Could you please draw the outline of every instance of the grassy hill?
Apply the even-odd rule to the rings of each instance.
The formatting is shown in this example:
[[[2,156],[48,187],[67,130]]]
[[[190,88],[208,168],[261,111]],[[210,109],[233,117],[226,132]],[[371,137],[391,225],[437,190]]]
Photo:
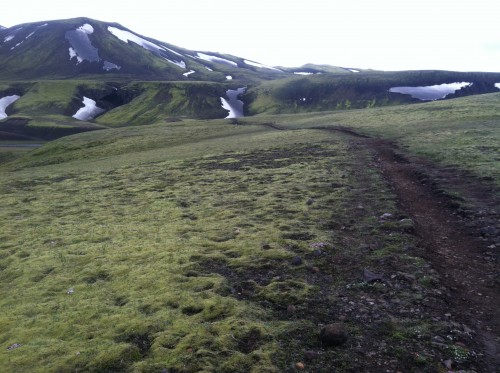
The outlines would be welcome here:
[[[264,82],[249,89],[246,95],[247,111],[249,115],[295,113],[336,110],[344,110],[396,105],[410,103],[417,103],[421,101],[408,95],[389,92],[390,87],[405,86],[413,87],[438,85],[443,83],[462,82],[472,82],[472,86],[464,88],[448,96],[446,99],[469,95],[498,92],[494,85],[500,78],[500,73],[464,73],[444,71],[410,71],[396,72],[362,71],[358,73],[344,73],[323,73],[306,76],[292,77]]]
[[[235,125],[226,120],[157,121],[152,125],[101,130],[60,138],[0,167],[1,208],[0,259],[0,345],[0,366],[4,372],[29,370],[35,372],[82,371],[107,372],[293,372],[305,366],[305,371],[367,371],[377,365],[393,371],[434,371],[445,368],[442,362],[451,358],[454,369],[486,371],[489,367],[471,319],[461,315],[448,291],[445,275],[436,269],[415,233],[411,220],[378,164],[373,150],[349,130],[394,141],[407,159],[425,157],[436,170],[453,168],[477,182],[500,186],[498,113],[499,93],[440,102],[384,108],[243,118]],[[106,114],[101,120],[118,123],[137,114],[154,119],[154,98],[171,93],[178,86],[153,83],[130,101],[130,112]],[[333,322],[341,322],[349,339],[339,347],[328,347],[319,338],[322,327]],[[475,202],[463,196],[460,203],[464,209]],[[150,105],[151,116],[137,108]],[[385,213],[395,217],[388,220],[379,218]],[[134,83],[139,92],[145,84]],[[384,279],[373,281],[367,274]]]
[[[445,99],[473,95],[497,92],[496,84],[500,82],[500,73],[468,73],[445,71],[418,71],[388,72],[309,64],[294,68],[278,68],[265,66],[241,57],[212,52],[190,50],[134,33],[122,25],[81,17],[72,19],[27,23],[0,30],[0,99],[13,95],[22,96],[6,109],[8,118],[0,120],[0,141],[20,140],[43,141],[77,133],[112,127],[151,124],[163,120],[224,118],[228,112],[221,107],[221,97],[225,97],[228,89],[246,88],[246,93],[240,97],[244,104],[244,112],[246,116],[371,108],[421,102],[407,94],[389,92],[392,87],[418,87],[460,82],[471,83],[449,95]],[[104,114],[86,121],[79,121],[71,117],[82,107],[83,97],[96,101],[98,107],[105,110]]]

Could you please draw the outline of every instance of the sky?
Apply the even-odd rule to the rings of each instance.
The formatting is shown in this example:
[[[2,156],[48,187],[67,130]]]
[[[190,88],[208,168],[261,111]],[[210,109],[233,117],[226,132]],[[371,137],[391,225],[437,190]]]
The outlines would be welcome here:
[[[251,0],[247,1],[229,0],[205,0],[173,1],[143,0],[139,1],[89,0],[70,2],[66,0],[25,0],[12,2],[0,12],[0,25],[10,27],[22,23],[79,17],[88,17],[103,21],[117,22],[139,34],[188,49],[225,53],[273,66],[297,67],[307,63],[324,64],[354,68],[388,70],[436,69],[462,71],[485,71],[500,72],[500,0],[301,0]]]

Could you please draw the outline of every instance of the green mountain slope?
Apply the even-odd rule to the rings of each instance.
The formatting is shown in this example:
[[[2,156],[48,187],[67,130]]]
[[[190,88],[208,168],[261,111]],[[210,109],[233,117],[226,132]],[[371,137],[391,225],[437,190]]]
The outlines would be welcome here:
[[[217,53],[192,51],[140,35],[118,24],[103,22],[87,18],[75,18],[73,19],[31,23],[14,26],[0,31],[0,60],[2,64],[0,79],[7,80],[21,80],[75,78],[81,76],[106,77],[103,79],[182,80],[203,80],[224,82],[229,74],[234,80],[253,81],[272,78],[284,74],[276,69],[261,68],[247,63],[245,59]],[[188,76],[183,75],[192,71]]]
[[[249,115],[264,113],[294,113],[333,110],[342,110],[422,102],[422,101],[407,94],[394,93],[389,91],[392,87],[405,86],[413,87],[438,85],[446,83],[463,82],[468,82],[473,84],[445,97],[449,99],[462,96],[486,93],[499,92],[495,85],[500,79],[500,73],[466,73],[446,71],[413,71],[393,72],[364,71],[357,73],[347,73],[327,74],[323,73],[264,82],[260,85],[251,87],[244,98],[248,104],[246,108]]]
[[[189,50],[137,34],[121,25],[87,18],[28,23],[0,30],[0,99],[15,95],[20,97],[5,108],[5,112],[0,119],[0,140],[20,139],[33,140],[47,140],[78,132],[119,126],[142,125],[187,118],[206,119],[225,118],[229,111],[223,108],[221,99],[228,100],[227,91],[246,88],[245,93],[235,98],[242,101],[244,115],[292,113],[368,108],[422,102],[409,94],[390,92],[395,87],[413,88],[465,82],[464,86],[438,99],[497,92],[496,84],[500,83],[500,73],[468,73],[444,71],[423,71],[385,72],[311,64],[293,68],[265,66],[244,58],[224,54]],[[95,114],[72,118],[84,105],[85,100],[96,103]]]

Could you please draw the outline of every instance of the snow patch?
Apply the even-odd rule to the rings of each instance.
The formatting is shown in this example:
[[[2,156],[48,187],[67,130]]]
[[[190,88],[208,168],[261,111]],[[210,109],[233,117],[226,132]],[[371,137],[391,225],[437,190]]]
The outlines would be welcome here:
[[[246,60],[243,61],[248,65],[250,65],[256,67],[262,68],[269,69],[281,72],[283,72],[283,71],[277,68],[266,65],[261,64],[257,62]]]
[[[226,78],[226,80],[232,80],[233,79],[231,75],[227,75]]]
[[[81,63],[84,60],[80,57],[79,57],[74,49],[70,47],[69,49],[70,61],[71,59],[76,57],[77,59],[77,64]]]
[[[183,69],[186,69],[186,65],[184,61],[180,60],[181,61],[174,61],[167,58],[164,59],[168,61],[168,62],[178,66]]]
[[[142,38],[140,36],[136,35],[131,32],[119,29],[119,28],[109,26],[108,31],[116,37],[125,43],[132,42],[140,46],[145,49],[150,51],[159,56],[163,58],[170,63],[174,64],[184,69],[186,68],[186,63],[182,60],[176,61],[169,58],[168,54],[166,52],[168,51],[174,54],[182,57],[182,55],[173,50],[163,46],[158,45]]]
[[[86,121],[90,120],[94,118],[98,115],[105,111],[105,110],[96,106],[96,102],[93,100],[84,96],[82,101],[84,105],[84,107],[79,109],[72,117],[78,120]]]
[[[500,83],[495,83],[495,85],[494,86],[500,90]]]
[[[172,53],[177,55],[181,57],[185,57],[183,55],[165,46],[161,46],[165,49],[171,52]]]
[[[442,99],[448,95],[456,92],[456,91],[468,86],[470,86],[474,83],[466,82],[455,82],[453,83],[446,83],[438,85],[429,86],[413,87],[393,87],[389,89],[389,92],[399,93],[404,94],[408,94],[417,99],[424,101]]]
[[[156,44],[155,44],[140,37],[128,31],[122,30],[115,27],[108,26],[108,31],[123,42],[128,43],[129,41],[139,45],[145,49],[155,52],[165,51],[165,49]]]
[[[235,90],[227,90],[226,92],[227,98],[220,97],[222,105],[222,108],[229,112],[225,118],[235,118],[244,117],[244,113],[243,106],[244,105],[243,101],[239,100],[238,96],[245,93],[246,89],[247,88],[243,87]]]
[[[0,99],[0,119],[3,119],[7,117],[6,110],[7,107],[16,101],[21,97],[17,95],[10,95],[12,96],[8,96],[1,98]]]
[[[75,57],[77,58],[77,65],[84,60],[91,62],[98,62],[101,60],[98,54],[98,49],[93,46],[89,38],[89,37],[94,31],[93,27],[89,24],[84,24],[76,29],[72,30],[66,32],[65,37],[69,42],[71,46],[69,50],[70,60]]]
[[[9,49],[13,50],[22,44],[23,44],[24,40],[22,40],[22,41],[18,43],[13,47],[12,47]]]
[[[31,32],[28,36],[26,36],[25,40],[29,38],[34,35],[36,31]]]
[[[92,25],[88,24],[85,24],[83,25],[77,29],[77,31],[81,31],[86,33],[90,35],[91,34],[94,32],[94,29]]]
[[[15,29],[11,34],[6,37],[5,36],[4,43],[12,40],[21,29],[22,31],[22,27]]]
[[[359,73],[360,71],[356,69],[348,68],[345,69],[347,70],[354,73]]]
[[[306,76],[308,75],[312,75],[315,73],[309,72],[294,72],[294,74],[298,75],[302,75]]]
[[[237,63],[223,58],[206,54],[199,52],[197,52],[197,56],[194,58],[197,58],[210,62],[216,63],[233,66],[234,67],[238,67]]]
[[[41,27],[49,26],[48,25],[48,23],[43,24],[36,27],[42,28]]]
[[[210,68],[211,67],[205,66],[204,66],[208,71],[212,72],[214,70]]]
[[[121,66],[120,66],[108,61],[104,61],[103,70],[107,71],[114,70],[112,69],[120,70],[121,68]]]
[[[183,73],[183,76],[187,77],[191,74],[195,73],[195,71],[193,70],[188,71],[190,72]]]

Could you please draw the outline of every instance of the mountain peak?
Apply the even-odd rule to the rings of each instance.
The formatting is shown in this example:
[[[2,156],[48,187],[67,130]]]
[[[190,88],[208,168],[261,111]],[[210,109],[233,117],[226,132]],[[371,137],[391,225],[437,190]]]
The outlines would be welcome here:
[[[193,51],[139,34],[117,23],[101,21],[85,17],[41,22],[27,23],[0,30],[0,59],[2,63],[1,79],[57,79],[108,75],[114,78],[173,81],[195,80],[202,81],[226,82],[230,75],[233,81],[239,81],[244,84],[265,79],[272,79],[278,74],[284,74],[281,70],[238,57],[225,54],[203,51]]]

